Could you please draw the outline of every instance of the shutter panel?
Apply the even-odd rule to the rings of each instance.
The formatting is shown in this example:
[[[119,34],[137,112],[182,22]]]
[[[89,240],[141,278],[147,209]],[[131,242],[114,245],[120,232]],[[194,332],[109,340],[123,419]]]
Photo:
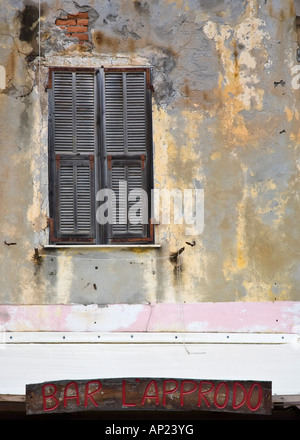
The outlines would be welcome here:
[[[74,121],[74,117],[72,76],[73,76],[71,72],[53,72],[54,77],[53,84],[54,106],[54,115],[53,119],[54,127],[54,144],[55,152],[59,152],[64,153],[73,152]]]
[[[146,82],[145,73],[128,73],[126,76],[127,118],[127,134],[128,152],[136,153],[140,153],[142,154],[146,152],[146,133],[147,129],[146,106]]]
[[[75,97],[76,104],[75,120],[76,134],[76,141],[77,145],[76,150],[77,153],[88,154],[88,153],[93,154],[95,147],[95,131],[96,127],[95,114],[95,81],[93,73],[84,73],[76,72],[76,99]]]
[[[53,78],[54,118],[53,116],[54,130],[54,142],[55,154],[67,153],[94,154],[95,144],[95,127],[96,123],[95,112],[95,76],[93,72],[85,72],[53,71]]]
[[[52,106],[53,112],[51,116],[53,124],[51,137],[52,173],[53,179],[52,192],[53,196],[52,215],[54,221],[52,241],[69,242],[95,241],[95,188],[94,165],[96,117],[95,102],[95,75],[93,71],[84,71],[78,70],[74,71],[54,70],[52,74]]]
[[[108,187],[113,190],[117,201],[114,214],[117,223],[110,226],[108,236],[111,241],[147,241],[150,229],[148,223],[149,208],[148,201],[150,169],[148,165],[150,161],[149,135],[150,129],[148,106],[147,74],[146,69],[134,69],[125,71],[121,69],[105,69],[105,120],[104,127],[105,149],[107,157],[107,163]],[[122,189],[126,184],[126,194],[120,190],[120,182],[122,182]],[[126,197],[126,203],[120,203],[124,197]]]
[[[105,134],[107,154],[124,154],[128,153],[145,154],[147,147],[147,142],[146,138],[147,132],[146,101],[146,72],[106,72],[105,77],[105,120],[106,130]]]
[[[60,159],[57,171],[57,192],[58,208],[57,213],[58,237],[63,238],[70,238],[78,236],[82,237],[93,238],[92,232],[94,228],[94,201],[92,188],[94,187],[94,178],[93,167],[90,160],[69,160]]]
[[[58,179],[59,179],[58,185],[59,215],[59,228],[62,235],[66,234],[70,234],[74,233],[75,229],[75,206],[74,181],[74,168],[72,162],[69,166],[65,164],[60,164],[59,167]]]
[[[124,128],[125,124],[124,115],[123,90],[123,73],[112,73],[105,75],[105,110],[106,114],[105,123],[105,130],[106,150],[108,154],[117,153],[125,153],[125,132]]]
[[[116,220],[112,226],[112,236],[117,236],[120,234],[127,234],[127,207],[128,193],[127,189],[124,184],[126,181],[126,167],[122,165],[116,166],[113,165],[111,171],[111,188],[115,194],[116,200],[116,206],[112,206],[113,212],[113,218]]]
[[[143,223],[144,219],[144,210],[145,208],[143,199],[141,199],[144,195],[147,196],[147,192],[142,193],[144,189],[143,180],[143,172],[141,164],[137,165],[129,165],[127,168],[128,194],[128,228],[130,233],[136,234],[140,236],[144,236],[144,227]],[[146,203],[146,210],[148,207],[148,203]]]
[[[116,198],[116,206],[112,206],[115,222],[111,225],[110,238],[122,238],[127,237],[129,241],[131,238],[141,238],[146,237],[147,233],[148,211],[148,196],[145,185],[145,173],[143,169],[143,165],[141,161],[112,160],[110,175],[110,186],[114,193]]]

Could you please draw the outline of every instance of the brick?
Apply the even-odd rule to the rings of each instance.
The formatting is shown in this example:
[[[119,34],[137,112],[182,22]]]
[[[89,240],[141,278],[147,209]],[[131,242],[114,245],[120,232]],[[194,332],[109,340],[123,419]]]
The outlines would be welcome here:
[[[78,19],[77,21],[77,25],[84,26],[88,26],[89,20],[87,19]]]
[[[87,32],[87,27],[85,26],[68,26],[67,29],[68,33],[82,33]]]
[[[73,36],[71,37],[75,37],[82,41],[88,41],[89,39],[88,35],[84,33],[75,33],[71,35]]]
[[[88,13],[79,13],[75,14],[68,14],[68,18],[71,19],[88,19]]]
[[[55,23],[56,25],[61,26],[69,26],[76,25],[76,20],[64,19],[57,19]]]

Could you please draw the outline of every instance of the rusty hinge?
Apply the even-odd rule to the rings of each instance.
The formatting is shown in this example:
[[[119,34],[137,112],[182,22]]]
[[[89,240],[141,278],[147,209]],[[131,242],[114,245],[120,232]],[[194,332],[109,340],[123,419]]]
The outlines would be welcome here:
[[[94,156],[92,155],[89,156],[90,164],[90,169],[93,170],[94,168]]]
[[[141,162],[142,170],[144,170],[145,166],[146,156],[145,155],[141,155]]]
[[[55,159],[56,161],[56,168],[58,171],[60,167],[60,163],[61,155],[56,155]]]
[[[129,243],[134,242],[138,242],[142,243],[145,242],[145,243],[154,241],[154,226],[151,219],[149,219],[149,233],[148,237],[139,237],[141,238],[136,237],[132,238],[128,237],[124,238],[112,238],[109,240],[113,243],[127,242]]]
[[[55,236],[54,220],[51,218],[47,218],[47,225],[49,228],[49,233],[50,243],[62,242],[66,242],[75,243],[77,242],[82,243],[80,242],[88,243],[92,243],[95,241],[94,238],[82,238],[68,237],[60,238]]]
[[[50,231],[49,233],[50,237],[50,241],[52,242],[54,238],[54,222],[52,218],[47,218],[47,226],[48,226]]]
[[[146,79],[147,89],[152,90],[150,91],[154,92],[154,88],[152,84],[151,83],[151,71],[150,69],[146,69]]]
[[[112,166],[111,162],[112,160],[112,156],[107,156],[108,170],[111,170]]]

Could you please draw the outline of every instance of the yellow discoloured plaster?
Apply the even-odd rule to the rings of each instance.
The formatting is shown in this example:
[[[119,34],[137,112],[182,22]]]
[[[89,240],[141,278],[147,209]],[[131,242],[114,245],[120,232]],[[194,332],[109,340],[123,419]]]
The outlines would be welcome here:
[[[291,109],[286,106],[285,107],[285,112],[287,117],[287,121],[290,122],[295,118],[298,122],[299,118],[299,112],[296,108],[295,110]]]
[[[258,302],[263,300],[270,301],[284,301],[288,299],[289,295],[290,286],[286,285],[282,285],[278,293],[274,293],[272,290],[272,286],[262,281],[246,281],[246,279],[243,283],[243,287],[244,287],[247,293],[243,300],[251,302]]]
[[[214,160],[219,160],[221,157],[221,153],[219,152],[214,152],[211,156],[211,160],[216,161]]]
[[[154,179],[156,188],[172,190],[193,188],[193,181],[197,180],[204,183],[205,179],[202,167],[200,130],[203,122],[203,113],[192,108],[181,111],[175,118],[162,109],[154,108],[153,116],[155,155],[155,172]],[[206,278],[205,263],[207,257],[202,249],[200,236],[186,237],[186,226],[183,218],[183,224],[177,225],[172,223],[168,225],[160,224],[156,230],[158,237],[163,237],[167,242],[168,252],[175,252],[184,245],[185,250],[179,258],[178,267],[173,266],[168,260],[160,262],[166,267],[164,277],[168,281],[164,294],[164,300],[172,301],[180,299],[191,302],[196,295],[201,297],[201,292],[195,292],[195,284],[194,275]],[[179,126],[182,134],[183,142],[175,137],[175,132]],[[192,248],[186,245],[186,240],[193,241],[194,237],[198,245]],[[146,281],[150,288],[151,277],[148,273]],[[172,173],[176,173],[176,182],[173,177]],[[182,262],[184,269],[182,269],[180,261]],[[171,202],[171,214],[173,208]]]
[[[235,145],[247,145],[251,138],[253,137],[241,112],[252,108],[261,109],[263,104],[264,90],[258,87],[259,79],[255,72],[256,61],[252,53],[254,48],[260,49],[262,57],[268,55],[262,48],[262,40],[266,35],[263,21],[254,16],[254,8],[250,5],[244,15],[248,14],[236,29],[233,28],[228,25],[220,25],[211,21],[207,22],[203,29],[208,38],[214,41],[222,63],[224,74],[219,76],[219,85],[220,99],[223,105],[219,114],[221,128],[225,142],[228,146]],[[242,50],[238,49],[243,46]]]

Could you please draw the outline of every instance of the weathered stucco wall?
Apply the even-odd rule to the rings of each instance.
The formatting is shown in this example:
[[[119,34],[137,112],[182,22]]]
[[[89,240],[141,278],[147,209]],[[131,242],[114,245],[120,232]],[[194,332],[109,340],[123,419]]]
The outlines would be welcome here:
[[[15,0],[1,3],[0,63],[6,70],[6,87],[0,91],[1,179],[1,277],[0,304],[55,304],[174,303],[256,301],[298,301],[300,276],[299,255],[299,94],[295,77],[297,43],[296,22],[293,0],[181,0],[51,1],[44,2]],[[48,242],[47,93],[45,89],[49,65],[82,66],[153,66],[153,109],[154,181],[156,189],[197,188],[204,190],[204,230],[200,235],[186,236],[184,225],[157,225],[155,230],[160,249],[43,249]],[[77,12],[88,13],[89,22],[85,40],[67,36],[56,20]],[[170,260],[170,254],[185,247],[177,261]]]

